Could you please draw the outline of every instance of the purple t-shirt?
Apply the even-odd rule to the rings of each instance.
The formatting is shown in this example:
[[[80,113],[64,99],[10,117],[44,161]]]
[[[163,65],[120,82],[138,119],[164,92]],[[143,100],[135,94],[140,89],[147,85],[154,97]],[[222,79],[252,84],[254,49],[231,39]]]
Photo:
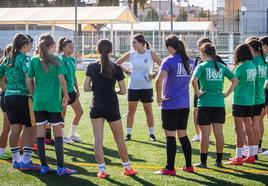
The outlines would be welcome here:
[[[191,77],[191,75],[188,75],[185,69],[183,64],[181,55],[178,54],[173,56],[169,56],[165,58],[161,65],[160,70],[165,71],[168,73],[164,80],[163,93],[163,95],[167,98],[169,98],[169,100],[163,102],[162,105],[162,109],[165,110],[176,109],[185,108],[189,108],[190,106],[189,99],[189,84]],[[194,60],[190,58],[190,65],[191,73],[192,75],[192,73],[194,69]]]

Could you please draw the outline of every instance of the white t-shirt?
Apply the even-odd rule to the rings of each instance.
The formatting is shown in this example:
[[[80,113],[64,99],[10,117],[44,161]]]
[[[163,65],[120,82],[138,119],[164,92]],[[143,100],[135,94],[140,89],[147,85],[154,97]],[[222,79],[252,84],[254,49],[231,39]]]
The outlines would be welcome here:
[[[131,73],[128,85],[128,89],[138,90],[143,89],[152,89],[152,84],[150,80],[148,80],[148,75],[152,73],[153,67],[153,62],[150,50],[145,49],[145,53],[141,54],[136,51],[131,51],[129,56],[129,60],[131,64],[132,68],[132,73]]]

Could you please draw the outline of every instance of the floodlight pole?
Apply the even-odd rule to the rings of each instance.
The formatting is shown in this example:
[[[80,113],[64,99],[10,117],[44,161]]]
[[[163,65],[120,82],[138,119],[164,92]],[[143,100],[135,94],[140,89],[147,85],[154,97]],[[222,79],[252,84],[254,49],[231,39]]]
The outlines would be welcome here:
[[[170,0],[170,6],[171,18],[170,16],[171,20],[170,19],[171,26],[171,33],[173,33],[173,0]]]
[[[76,62],[77,60],[77,35],[78,31],[77,33],[78,27],[77,22],[78,24],[77,18],[77,14],[78,0],[75,0],[75,25],[74,38],[74,42],[75,56]]]

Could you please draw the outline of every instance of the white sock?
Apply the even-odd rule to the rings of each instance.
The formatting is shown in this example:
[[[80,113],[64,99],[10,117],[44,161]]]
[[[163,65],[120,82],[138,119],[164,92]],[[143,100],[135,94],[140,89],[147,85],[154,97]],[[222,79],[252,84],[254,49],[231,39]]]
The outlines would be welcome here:
[[[16,161],[16,162],[20,163],[21,162],[20,149],[19,147],[11,147],[12,155],[12,162]]]
[[[244,144],[243,149],[242,155],[247,157],[248,155],[248,149],[246,145],[245,146]]]
[[[0,156],[6,152],[6,148],[0,148]]]
[[[149,127],[148,130],[150,135],[154,135],[154,127]]]
[[[248,156],[254,156],[254,146],[248,146]]]
[[[127,134],[130,134],[130,136],[132,132],[132,128],[127,128]]]
[[[77,125],[72,124],[70,131],[70,135],[73,136],[75,136]]]
[[[24,146],[23,150],[23,154],[21,160],[24,164],[26,164],[30,162],[31,161],[32,149],[32,148],[28,146]]]
[[[254,145],[253,148],[254,146],[254,155],[257,155],[258,153],[258,145]]]
[[[106,167],[105,163],[101,164],[98,164],[99,172],[106,172]]]
[[[130,170],[130,162],[128,161],[124,163],[122,163],[124,168]]]
[[[62,128],[62,137],[66,137],[65,134],[65,128]]]
[[[242,158],[242,156],[243,148],[241,147],[237,147],[236,150],[236,158]]]

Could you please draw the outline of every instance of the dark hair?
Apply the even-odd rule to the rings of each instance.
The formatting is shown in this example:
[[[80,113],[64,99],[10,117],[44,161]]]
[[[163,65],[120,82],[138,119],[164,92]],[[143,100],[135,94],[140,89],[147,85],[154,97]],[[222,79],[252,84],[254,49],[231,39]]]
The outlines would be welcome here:
[[[205,54],[213,59],[215,69],[217,70],[215,71],[219,71],[219,67],[217,63],[216,50],[216,48],[210,43],[206,43],[202,45],[200,49],[200,51],[204,54]]]
[[[267,45],[268,47],[268,36],[264,36],[259,39],[259,40],[262,44],[263,45]]]
[[[251,40],[259,40],[259,37],[255,36],[251,36],[245,39],[245,43],[247,43]]]
[[[106,39],[102,39],[97,42],[97,49],[101,56],[100,57],[101,68],[100,72],[103,77],[106,77],[111,79],[113,75],[112,66],[111,62],[110,61],[109,56],[108,54],[112,52],[112,44],[110,40]]]
[[[12,46],[10,51],[7,56],[8,58],[8,63],[10,67],[13,67],[15,60],[15,58],[17,54],[22,48],[25,45],[29,43],[29,39],[28,39],[27,35],[19,33],[15,35],[12,42]]]
[[[197,42],[197,47],[200,49],[203,44],[207,43],[211,43],[212,45],[212,41],[207,37],[201,37]]]
[[[171,47],[175,50],[176,50],[176,54],[180,54],[182,57],[183,64],[186,71],[189,76],[191,74],[190,65],[189,61],[190,59],[187,54],[185,48],[184,42],[181,40],[175,35],[171,35],[167,37],[165,41],[166,48]]]
[[[256,52],[258,52],[261,56],[265,64],[266,64],[265,58],[264,57],[264,53],[262,47],[262,43],[260,41],[253,39],[251,40],[250,40],[246,43]]]
[[[33,43],[34,40],[33,39],[30,35],[26,34],[29,40],[29,43]]]
[[[59,53],[63,52],[63,48],[70,43],[73,43],[72,40],[68,39],[65,37],[61,37],[58,41],[57,47],[58,45],[57,50],[58,54]]]
[[[253,57],[252,53],[248,44],[244,43],[245,44],[241,44],[236,47],[234,53],[234,61],[235,65],[237,65],[241,62],[243,63],[245,61],[254,59],[253,58]]]
[[[38,49],[42,65],[44,70],[47,71],[48,71],[48,67],[51,65],[59,66],[58,60],[57,60],[55,56],[49,54],[48,51],[49,47],[56,43],[55,42],[52,36],[48,34],[43,34],[45,35],[41,35],[39,39]]]
[[[150,49],[150,45],[149,42],[146,41],[144,35],[140,34],[138,34],[134,36],[135,41],[136,40],[143,45],[146,49]]]
[[[2,58],[0,59],[0,63],[3,63],[4,62],[4,58],[5,60],[6,58],[10,52],[12,48],[12,44],[11,43],[7,45],[4,50]]]

